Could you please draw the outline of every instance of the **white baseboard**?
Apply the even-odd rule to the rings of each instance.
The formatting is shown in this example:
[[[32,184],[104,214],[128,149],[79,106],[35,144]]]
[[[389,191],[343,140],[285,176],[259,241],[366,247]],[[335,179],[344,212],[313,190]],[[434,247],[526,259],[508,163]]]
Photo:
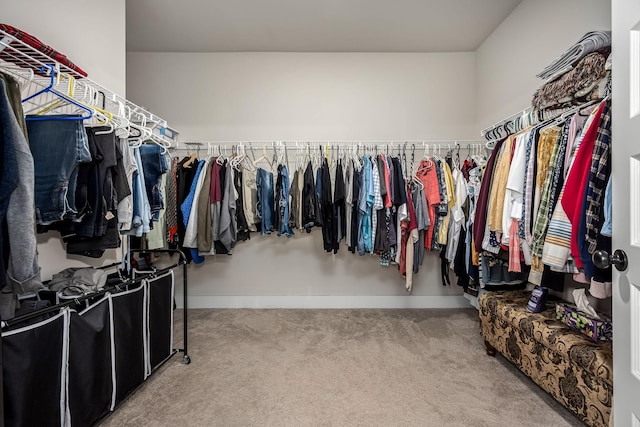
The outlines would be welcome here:
[[[462,296],[411,296],[406,296],[188,296],[188,308],[242,308],[265,309],[338,309],[361,308],[385,308],[389,309],[410,308],[471,308],[470,303]],[[178,308],[183,308],[183,299],[181,295],[176,295],[176,301]]]

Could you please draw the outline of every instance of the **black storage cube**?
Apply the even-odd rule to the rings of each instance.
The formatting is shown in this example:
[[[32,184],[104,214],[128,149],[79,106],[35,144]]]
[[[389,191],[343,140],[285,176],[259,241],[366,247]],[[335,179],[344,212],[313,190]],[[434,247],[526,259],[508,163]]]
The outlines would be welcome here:
[[[68,328],[69,310],[63,310],[60,314],[32,325],[2,333],[2,360],[4,399],[4,421],[6,426],[64,426],[67,415],[66,386],[68,347]]]
[[[71,312],[69,339],[69,382],[68,395],[72,426],[88,426],[93,424],[111,410],[114,402],[114,390],[115,368],[112,358],[113,345],[112,341],[110,299],[105,297],[79,314],[75,312]]]

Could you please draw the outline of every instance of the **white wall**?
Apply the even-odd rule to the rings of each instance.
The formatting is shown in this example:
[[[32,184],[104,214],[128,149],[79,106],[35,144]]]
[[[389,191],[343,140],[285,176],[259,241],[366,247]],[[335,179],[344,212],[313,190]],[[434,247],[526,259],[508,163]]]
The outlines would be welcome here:
[[[160,53],[129,53],[127,60],[127,93],[132,101],[148,107],[166,119],[181,132],[181,140],[261,141],[268,140],[302,140],[306,141],[462,139],[471,138],[477,133],[474,127],[474,53],[444,54],[381,54],[231,53],[194,54]],[[446,306],[467,305],[462,297],[440,299],[442,295],[462,295],[462,289],[454,284],[446,288],[440,284],[439,259],[436,254],[427,255],[422,269],[416,278],[412,296],[408,297],[396,267],[382,268],[377,257],[352,255],[343,246],[336,256],[323,252],[320,229],[309,234],[299,232],[291,239],[274,235],[262,237],[254,232],[250,241],[238,244],[232,256],[221,255],[208,259],[203,266],[190,266],[189,292],[197,306],[310,307],[367,306]]]
[[[128,94],[132,101],[148,107],[167,120],[181,132],[181,139],[234,140],[356,140],[361,139],[388,140],[466,138],[476,134],[473,124],[474,106],[474,53],[437,54],[285,53],[129,53],[127,66]]]
[[[587,32],[593,30],[611,30],[611,2],[607,0],[524,0],[483,43],[476,51],[476,136],[483,129],[529,106],[535,90],[542,85],[542,81],[535,76]]]
[[[19,1],[13,0],[0,0],[1,22],[11,25],[27,32],[66,55],[71,60],[86,71],[90,79],[119,94],[125,95],[126,61],[125,0],[117,0],[98,2],[88,2],[81,0],[62,0],[58,1],[40,0]],[[109,250],[103,258],[96,260],[83,257],[67,256],[58,233],[52,233],[38,236],[38,250],[43,279],[49,279],[51,275],[67,267],[88,264],[100,265],[110,263],[119,258],[115,250]]]

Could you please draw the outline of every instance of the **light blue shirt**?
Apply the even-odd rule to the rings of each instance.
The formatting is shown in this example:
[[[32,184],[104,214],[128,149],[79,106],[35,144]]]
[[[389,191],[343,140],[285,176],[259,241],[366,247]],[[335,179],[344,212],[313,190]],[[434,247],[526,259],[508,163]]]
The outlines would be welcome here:
[[[604,221],[600,233],[605,236],[612,237],[612,178],[610,177],[607,184],[605,191],[604,204]]]

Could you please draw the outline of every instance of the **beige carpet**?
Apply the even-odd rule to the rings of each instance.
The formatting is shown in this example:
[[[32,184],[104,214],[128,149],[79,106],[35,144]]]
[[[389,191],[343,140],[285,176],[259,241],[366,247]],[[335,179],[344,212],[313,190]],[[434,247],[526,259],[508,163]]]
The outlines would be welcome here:
[[[140,389],[103,422],[103,426],[450,426],[582,426],[581,422],[500,356],[493,358],[486,356],[475,309],[458,310],[190,310],[190,365],[182,365],[178,355],[151,376]],[[181,323],[176,323],[176,343],[181,337]]]

